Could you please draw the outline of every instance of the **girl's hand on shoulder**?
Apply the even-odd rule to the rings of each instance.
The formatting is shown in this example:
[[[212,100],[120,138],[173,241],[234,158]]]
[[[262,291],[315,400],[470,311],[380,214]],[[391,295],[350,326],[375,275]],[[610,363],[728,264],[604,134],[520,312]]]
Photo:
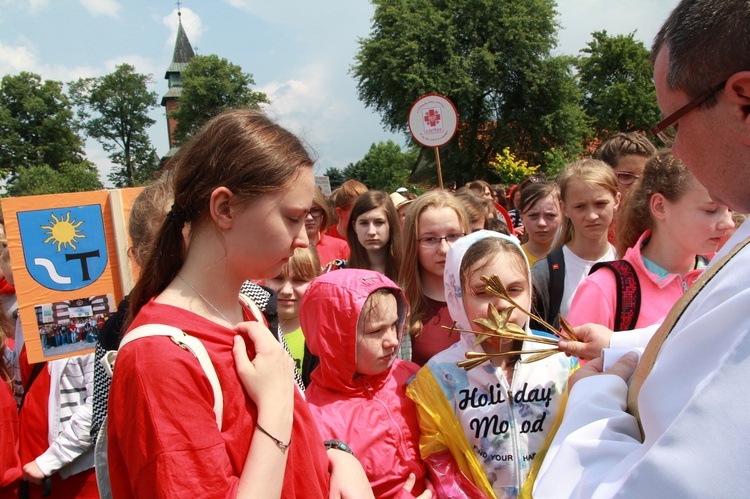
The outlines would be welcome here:
[[[286,408],[291,410],[293,406],[294,388],[294,362],[282,346],[267,328],[258,322],[244,322],[237,325],[237,330],[247,334],[254,347],[256,354],[252,360],[249,359],[243,337],[239,335],[234,337],[233,354],[235,362],[235,367],[245,389],[250,397],[258,407],[259,414],[267,408],[274,407],[284,411],[284,400],[288,404]]]

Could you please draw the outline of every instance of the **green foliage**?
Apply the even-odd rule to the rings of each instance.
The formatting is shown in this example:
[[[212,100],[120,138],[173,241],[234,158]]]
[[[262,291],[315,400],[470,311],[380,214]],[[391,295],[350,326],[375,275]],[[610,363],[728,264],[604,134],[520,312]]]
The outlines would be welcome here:
[[[563,169],[566,165],[581,158],[579,154],[570,155],[564,148],[558,148],[545,151],[544,154],[547,166],[545,172],[547,179],[554,179]]]
[[[366,174],[362,164],[361,160],[356,163],[351,163],[347,165],[344,169],[342,173],[345,180],[353,179],[366,184]]]
[[[413,165],[416,160],[419,150],[414,148],[409,149],[405,152],[392,139],[385,142],[373,143],[363,159],[353,164],[349,164],[342,172],[343,180],[353,179],[362,182],[371,189],[384,190],[388,192],[392,192],[406,184]]]
[[[456,105],[461,123],[457,136],[440,151],[445,183],[485,177],[490,170],[489,163],[504,147],[513,147],[523,158],[535,163],[544,164],[543,151],[554,147],[579,148],[588,131],[585,117],[578,105],[579,95],[572,72],[571,58],[550,57],[550,51],[556,42],[555,1],[550,0],[376,0],[372,34],[361,41],[352,73],[356,80],[360,100],[381,114],[383,123],[392,131],[407,132],[407,116],[412,103],[424,93],[438,93],[446,96]]]
[[[343,173],[339,168],[330,167],[325,171],[324,175],[328,177],[331,188],[333,190],[341,186],[345,180],[347,180]]]
[[[109,155],[110,160],[121,167],[109,173],[109,179],[118,187],[132,187],[140,184],[143,176],[148,177],[153,167],[154,150],[146,130],[156,122],[147,114],[157,106],[157,93],[148,91],[148,85],[154,82],[151,76],[137,73],[134,67],[125,63],[116,67],[115,71],[102,77],[81,79],[71,84],[70,94],[74,102],[79,106],[78,113],[82,126],[88,136],[98,141]]]
[[[202,125],[214,116],[225,110],[239,108],[259,108],[260,103],[270,103],[265,93],[252,91],[250,87],[255,84],[251,74],[242,72],[241,67],[215,55],[196,56],[188,63],[187,67],[181,74],[183,87],[178,110],[171,115],[179,122],[174,132],[180,144],[198,131]]]
[[[62,91],[63,83],[50,80],[42,81],[40,76],[29,72],[22,72],[17,75],[5,75],[0,82],[0,179],[8,178],[11,185],[16,181],[18,176],[24,169],[41,165],[48,165],[52,170],[56,170],[64,163],[81,163],[83,159],[83,141],[76,132],[76,125],[70,101]]]
[[[100,181],[96,167],[91,162],[85,161],[80,163],[64,163],[53,169],[46,165],[38,165],[20,170],[16,182],[8,188],[8,195],[16,197],[22,196],[91,191],[103,189],[103,185]]]
[[[593,121],[594,137],[605,139],[618,132],[645,131],[659,120],[660,114],[653,83],[653,73],[648,59],[650,53],[643,43],[634,39],[634,34],[609,36],[605,30],[591,34],[593,38],[581,52],[587,55],[577,59],[580,84],[583,91],[582,106]]]
[[[416,151],[402,152],[401,147],[392,140],[385,142],[380,142],[376,144],[372,144],[369,150],[360,162],[365,173],[365,184],[370,188],[392,192],[406,183],[413,164],[416,159]]]
[[[538,172],[539,166],[530,166],[527,160],[518,159],[514,154],[510,152],[510,148],[505,147],[501,153],[497,154],[491,165],[500,177],[502,183],[509,185],[522,183],[527,178],[534,175]]]

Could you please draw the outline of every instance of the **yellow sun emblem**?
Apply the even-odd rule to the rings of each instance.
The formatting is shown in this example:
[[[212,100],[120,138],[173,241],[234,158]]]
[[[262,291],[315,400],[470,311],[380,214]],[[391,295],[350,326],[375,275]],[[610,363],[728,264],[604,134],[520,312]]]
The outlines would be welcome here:
[[[57,244],[57,251],[60,252],[61,248],[69,246],[75,251],[77,240],[85,237],[78,229],[84,223],[71,218],[70,211],[58,219],[53,212],[51,215],[50,225],[40,227],[47,231],[48,236],[44,243],[49,243],[53,245]]]

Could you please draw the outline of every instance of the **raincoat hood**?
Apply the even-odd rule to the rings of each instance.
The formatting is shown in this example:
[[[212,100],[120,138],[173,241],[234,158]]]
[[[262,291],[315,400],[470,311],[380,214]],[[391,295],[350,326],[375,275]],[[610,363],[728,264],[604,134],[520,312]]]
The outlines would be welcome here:
[[[361,391],[365,383],[373,388],[378,388],[392,367],[375,376],[356,376],[357,329],[363,307],[370,294],[379,289],[391,289],[395,291],[398,308],[398,319],[397,331],[400,344],[408,311],[408,305],[403,292],[395,283],[385,276],[377,272],[361,269],[341,269],[323,275],[315,279],[306,290],[300,305],[300,323],[310,352],[320,358],[320,365],[311,373],[311,379],[329,389],[349,393]],[[396,358],[399,347],[395,347],[393,357]]]
[[[508,236],[498,232],[485,230],[480,230],[459,239],[451,246],[446,256],[446,261],[444,271],[444,284],[446,300],[451,318],[456,322],[456,326],[462,329],[473,330],[473,325],[469,319],[464,305],[460,271],[461,263],[467,251],[476,243],[487,238],[499,238],[504,239],[514,244],[525,261],[530,287],[531,285],[531,275],[527,259],[520,246],[518,239],[512,236]],[[470,333],[461,333],[462,341],[473,343],[475,335]],[[528,319],[524,327],[526,334],[530,334]],[[528,311],[532,303],[521,303]]]

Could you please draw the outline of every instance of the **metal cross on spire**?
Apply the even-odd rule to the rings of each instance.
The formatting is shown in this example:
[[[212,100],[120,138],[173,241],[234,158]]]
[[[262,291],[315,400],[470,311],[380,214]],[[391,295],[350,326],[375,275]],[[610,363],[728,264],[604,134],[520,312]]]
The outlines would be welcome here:
[[[174,3],[177,5],[178,11],[178,17],[181,17],[181,4],[180,0],[176,0],[178,1]]]

